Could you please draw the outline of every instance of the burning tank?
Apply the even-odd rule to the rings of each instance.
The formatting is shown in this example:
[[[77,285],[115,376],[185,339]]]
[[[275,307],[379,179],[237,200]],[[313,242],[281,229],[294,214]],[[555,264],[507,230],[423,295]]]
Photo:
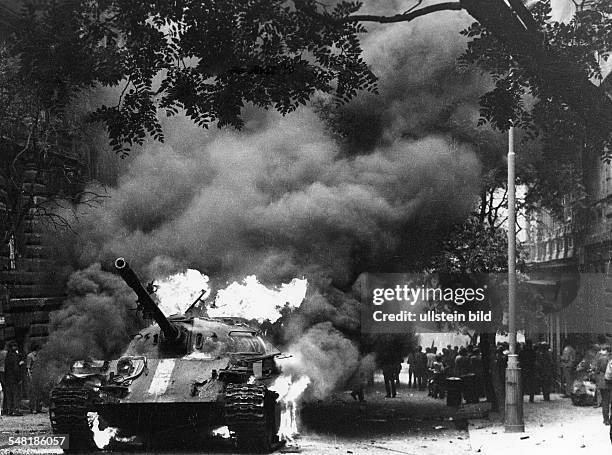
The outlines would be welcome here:
[[[77,361],[51,392],[50,419],[54,433],[69,435],[71,449],[91,449],[104,444],[94,440],[92,428],[119,441],[133,437],[154,444],[164,441],[193,442],[203,440],[216,429],[226,426],[239,448],[264,452],[273,450],[279,443],[280,408],[277,394],[269,388],[280,373],[275,360],[282,353],[239,318],[212,318],[183,315],[165,316],[123,258],[115,260],[115,269],[138,297],[139,307],[157,322],[136,334],[121,357],[108,361],[90,359]],[[105,430],[99,430],[100,421]]]

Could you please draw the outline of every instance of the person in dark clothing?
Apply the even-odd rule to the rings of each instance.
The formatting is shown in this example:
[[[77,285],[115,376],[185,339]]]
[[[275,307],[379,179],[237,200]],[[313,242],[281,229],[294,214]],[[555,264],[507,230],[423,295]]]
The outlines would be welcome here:
[[[470,373],[470,364],[467,350],[462,347],[459,352],[455,359],[455,363],[454,374],[458,377],[464,376]]]
[[[396,384],[396,388],[399,389],[400,381],[400,374],[402,367],[402,360],[404,360],[400,358],[398,359],[397,359],[394,365],[395,367],[395,371],[394,380]]]
[[[474,348],[472,353],[469,358],[470,364],[470,372],[476,375],[475,382],[475,386],[477,395],[480,399],[480,397],[484,396],[484,369],[482,359],[479,348]]]
[[[408,387],[411,388],[413,387],[413,383],[415,388],[417,387],[417,380],[415,372],[416,367],[417,357],[416,350],[413,350],[409,353],[407,361],[409,365],[409,373]]]
[[[496,358],[497,372],[499,379],[502,383],[505,383],[505,378],[508,359],[508,352],[506,346],[502,343],[498,343],[496,350]]]
[[[458,348],[456,345],[454,348],[450,348],[450,344],[449,347],[449,357],[448,362],[447,369],[448,376],[454,376],[455,359],[458,354]]]
[[[34,414],[38,413],[42,411],[42,401],[40,397],[40,393],[36,378],[35,377],[36,369],[39,368],[38,361],[38,352],[40,348],[38,342],[33,342],[30,348],[30,351],[26,358],[26,377],[30,412]]]
[[[353,374],[352,383],[351,397],[355,400],[361,402],[365,401],[365,388],[367,384],[367,374],[365,370],[361,367]]]
[[[422,390],[426,387],[427,364],[427,356],[423,351],[420,345],[417,349],[416,358],[416,367],[415,374],[417,377],[418,390]]]
[[[433,372],[432,382],[431,393],[430,393],[433,398],[444,398],[445,394],[445,367],[443,361],[443,357],[441,354],[437,354],[432,368]]]
[[[18,416],[22,415],[20,412],[21,391],[22,377],[21,371],[23,362],[19,354],[17,345],[15,342],[11,342],[8,347],[8,350],[5,361],[5,381],[6,385],[5,398],[7,401],[7,415]]]
[[[529,402],[534,402],[534,397],[536,390],[536,353],[533,348],[533,344],[531,340],[526,340],[525,344],[521,350],[518,356],[521,373],[523,393],[529,395]]]
[[[568,343],[564,348],[560,359],[560,363],[561,369],[563,376],[563,382],[565,393],[563,398],[569,398],[571,395],[574,379],[576,366],[578,364],[576,351],[572,345]]]
[[[547,343],[541,342],[536,355],[536,361],[535,366],[538,383],[540,388],[541,388],[544,401],[550,401],[550,394],[552,387],[554,368],[554,364],[551,352]]]
[[[396,384],[395,380],[396,374],[396,367],[397,367],[395,362],[390,362],[383,365],[382,368],[385,386],[386,394],[386,398],[396,398]]]
[[[594,370],[597,387],[601,395],[601,401],[603,421],[604,425],[610,425],[611,388],[610,381],[606,381],[605,377],[605,373],[608,363],[612,358],[610,354],[610,345],[604,345],[600,348],[602,352],[598,354],[595,360]]]

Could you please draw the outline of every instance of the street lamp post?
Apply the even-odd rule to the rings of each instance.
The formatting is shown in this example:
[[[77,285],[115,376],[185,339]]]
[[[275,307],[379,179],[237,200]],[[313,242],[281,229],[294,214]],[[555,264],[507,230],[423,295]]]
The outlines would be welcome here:
[[[509,130],[508,165],[508,284],[508,294],[509,302],[508,318],[509,352],[506,373],[505,416],[505,432],[524,432],[523,405],[523,399],[521,387],[521,371],[516,350],[516,235],[515,174],[514,129],[512,125]]]

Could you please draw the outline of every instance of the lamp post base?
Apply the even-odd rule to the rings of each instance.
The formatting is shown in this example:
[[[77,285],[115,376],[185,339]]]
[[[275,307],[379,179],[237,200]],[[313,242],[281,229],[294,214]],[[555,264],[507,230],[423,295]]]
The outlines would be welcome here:
[[[518,355],[511,353],[508,357],[508,363],[506,371],[506,386],[505,409],[505,432],[510,433],[525,432],[523,414],[523,399],[521,383],[521,370],[518,364]]]

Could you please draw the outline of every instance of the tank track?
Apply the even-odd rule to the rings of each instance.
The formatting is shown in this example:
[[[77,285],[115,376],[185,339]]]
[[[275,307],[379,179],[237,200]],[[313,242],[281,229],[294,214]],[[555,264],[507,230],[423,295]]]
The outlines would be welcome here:
[[[248,384],[235,384],[229,383],[226,388],[225,399],[225,421],[230,431],[235,432],[239,449],[262,452],[269,452],[278,447],[280,443],[276,434],[278,428],[275,408],[277,393],[268,390],[264,385]]]
[[[88,405],[90,402],[90,390],[83,388],[54,388],[51,393],[50,406],[49,410],[52,430],[56,434],[69,434],[69,450],[95,450],[96,448],[87,417]]]

